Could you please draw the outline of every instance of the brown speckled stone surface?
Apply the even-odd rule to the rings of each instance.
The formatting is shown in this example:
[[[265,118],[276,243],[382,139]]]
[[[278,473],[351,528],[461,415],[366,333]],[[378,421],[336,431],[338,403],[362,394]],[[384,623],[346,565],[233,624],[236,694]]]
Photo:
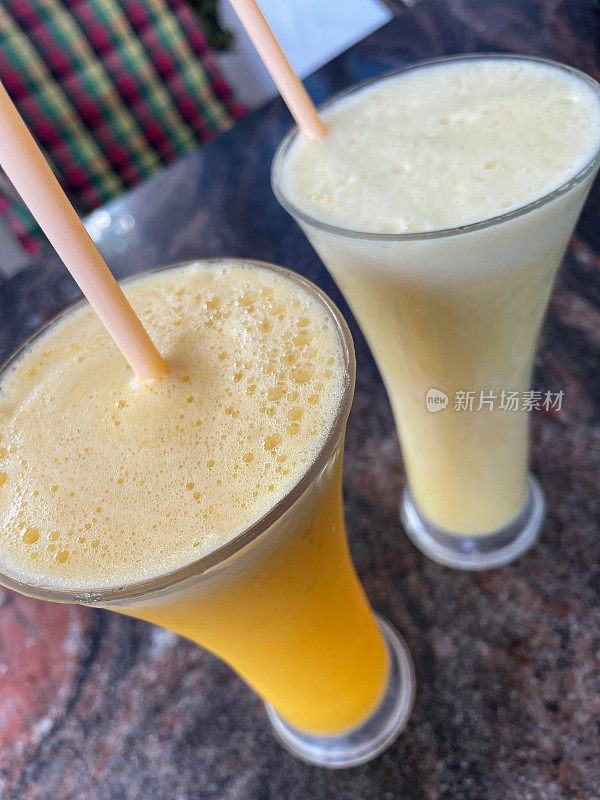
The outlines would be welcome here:
[[[546,492],[549,509],[540,543],[517,563],[491,573],[463,574],[437,566],[415,550],[401,530],[397,510],[404,476],[388,401],[362,336],[353,323],[359,367],[356,397],[348,429],[345,486],[347,520],[353,554],[372,602],[402,630],[414,654],[419,686],[414,714],[405,733],[385,755],[365,767],[332,773],[293,760],[272,738],[259,701],[222,663],[192,644],[158,628],[101,611],[46,604],[3,591],[0,595],[0,798],[6,800],[475,800],[595,800],[600,794],[600,190],[593,191],[553,295],[536,365],[536,388],[566,391],[562,412],[533,415],[532,464]],[[270,192],[268,170],[274,148],[291,123],[279,99],[248,117],[226,135],[94,216],[92,223],[103,252],[118,276],[193,256],[234,255],[264,258],[295,268],[323,286],[350,316],[336,289],[298,229],[277,204]],[[591,0],[423,0],[307,80],[309,90],[318,102],[350,83],[418,59],[458,52],[509,50],[553,57],[600,76],[599,17]],[[73,282],[51,255],[0,286],[0,357],[5,355],[77,295]]]

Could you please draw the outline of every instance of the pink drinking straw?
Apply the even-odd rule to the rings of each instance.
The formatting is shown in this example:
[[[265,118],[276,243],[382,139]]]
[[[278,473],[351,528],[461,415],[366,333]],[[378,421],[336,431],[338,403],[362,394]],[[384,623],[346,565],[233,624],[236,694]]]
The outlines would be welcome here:
[[[122,353],[141,381],[148,382],[166,373],[167,366],[88,234],[2,84],[0,84],[0,164]]]
[[[321,120],[313,103],[300,80],[293,70],[255,0],[229,0],[259,54],[302,133],[310,139],[316,140],[324,138],[327,134],[327,128]]]

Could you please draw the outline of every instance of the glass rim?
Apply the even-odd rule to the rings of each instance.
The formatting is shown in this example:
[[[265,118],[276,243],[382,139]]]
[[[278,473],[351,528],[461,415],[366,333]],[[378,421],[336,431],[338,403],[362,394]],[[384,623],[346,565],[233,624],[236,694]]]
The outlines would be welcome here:
[[[267,531],[305,492],[330,461],[343,434],[353,399],[356,375],[356,363],[353,341],[347,323],[338,308],[325,292],[307,278],[289,269],[262,260],[228,257],[216,257],[185,260],[131,275],[120,281],[122,287],[154,273],[189,267],[195,264],[206,265],[240,265],[245,267],[266,269],[283,277],[305,290],[324,307],[334,321],[342,349],[345,371],[343,392],[336,410],[335,416],[326,438],[313,461],[288,491],[258,519],[239,533],[211,552],[182,566],[154,576],[122,585],[83,589],[56,587],[40,582],[28,582],[0,568],[0,585],[28,596],[49,601],[86,604],[108,603],[121,600],[138,598],[144,595],[169,588],[188,579],[199,576],[227,561]],[[79,308],[90,304],[82,298],[61,311],[28,338],[0,367],[0,384],[7,370],[13,367],[33,343],[46,334],[54,325]]]
[[[592,156],[580,170],[553,190],[515,209],[474,222],[450,227],[424,231],[387,233],[357,230],[321,220],[300,208],[283,192],[282,183],[283,164],[288,152],[300,132],[296,125],[286,135],[277,147],[271,166],[271,187],[278,202],[293,218],[321,231],[353,239],[388,242],[435,240],[474,232],[519,218],[559,198],[577,186],[596,171],[600,165],[600,141]],[[582,80],[600,97],[600,83],[590,76],[574,67],[547,58],[508,53],[474,53],[446,56],[417,62],[362,81],[337,93],[317,108],[321,112],[341,99],[358,92],[371,85],[387,80],[404,73],[445,63],[467,61],[509,60],[539,63],[562,70]]]

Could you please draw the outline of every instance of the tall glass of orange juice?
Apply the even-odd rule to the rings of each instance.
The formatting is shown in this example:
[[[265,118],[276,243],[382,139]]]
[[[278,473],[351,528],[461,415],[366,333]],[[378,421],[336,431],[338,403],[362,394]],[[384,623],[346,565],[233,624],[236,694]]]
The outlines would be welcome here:
[[[366,762],[387,747],[404,726],[412,706],[414,686],[412,662],[401,637],[386,621],[374,615],[352,565],[346,540],[341,489],[344,433],[353,393],[355,365],[350,333],[336,307],[317,287],[286,269],[258,262],[222,260],[181,264],[126,281],[126,294],[170,366],[168,375],[148,386],[139,385],[86,302],[68,310],[17,353],[0,373],[0,517],[4,534],[0,542],[0,583],[40,599],[99,606],[159,624],[206,647],[230,664],[265,701],[268,715],[281,741],[298,756],[322,766],[343,767]]]

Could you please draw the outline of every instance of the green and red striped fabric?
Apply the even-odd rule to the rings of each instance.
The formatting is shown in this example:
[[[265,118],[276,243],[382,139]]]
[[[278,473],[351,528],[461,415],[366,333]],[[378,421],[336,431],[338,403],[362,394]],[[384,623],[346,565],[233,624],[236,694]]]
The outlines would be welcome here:
[[[152,174],[156,170],[214,137],[244,113],[218,69],[203,32],[186,0],[2,0],[0,7],[0,77],[79,212],[86,213]],[[39,244],[35,224],[24,208],[0,197],[0,209],[25,248],[34,251]]]

